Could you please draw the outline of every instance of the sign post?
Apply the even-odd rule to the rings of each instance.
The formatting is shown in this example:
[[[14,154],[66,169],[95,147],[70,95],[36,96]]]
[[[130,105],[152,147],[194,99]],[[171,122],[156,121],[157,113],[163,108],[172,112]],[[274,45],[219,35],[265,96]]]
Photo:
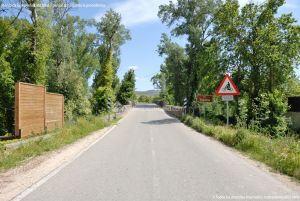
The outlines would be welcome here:
[[[111,101],[110,97],[108,97],[107,102],[107,108],[109,113],[108,114],[108,121],[110,121],[110,117],[111,105]]]
[[[211,95],[198,95],[197,97],[197,101],[199,102],[208,103],[213,102],[213,96]],[[204,118],[206,117],[206,109],[204,104],[203,103]]]
[[[229,75],[230,74],[226,74],[218,88],[216,92],[217,97],[218,96],[222,96],[222,100],[225,101],[226,101],[226,108],[227,112],[226,117],[227,127],[229,124],[229,108],[228,101],[233,101],[233,96],[241,95],[238,89]]]
[[[184,112],[184,116],[186,114],[187,106],[187,98],[184,98],[184,104],[183,102]]]

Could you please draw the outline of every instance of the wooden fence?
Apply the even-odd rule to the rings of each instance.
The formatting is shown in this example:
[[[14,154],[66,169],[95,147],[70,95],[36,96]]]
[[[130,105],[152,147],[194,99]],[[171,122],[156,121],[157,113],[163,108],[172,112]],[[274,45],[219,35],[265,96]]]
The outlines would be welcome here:
[[[15,87],[15,136],[20,137],[26,137],[31,135],[43,133],[54,129],[63,127],[64,121],[64,99],[63,95],[59,94],[47,93],[45,87],[31,84],[18,82]]]

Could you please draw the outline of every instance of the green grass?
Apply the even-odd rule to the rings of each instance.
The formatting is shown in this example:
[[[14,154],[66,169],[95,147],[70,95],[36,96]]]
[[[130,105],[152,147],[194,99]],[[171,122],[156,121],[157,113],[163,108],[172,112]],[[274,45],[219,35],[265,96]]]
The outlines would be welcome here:
[[[115,120],[108,122],[104,121],[102,117],[88,116],[90,117],[84,117],[78,118],[75,122],[67,124],[62,130],[58,131],[58,133],[47,139],[40,139],[36,141],[30,142],[16,149],[12,150],[5,150],[4,144],[0,144],[0,172],[4,171],[17,166],[23,163],[29,159],[43,154],[43,153],[58,149],[68,144],[74,143],[75,141],[88,135],[92,132],[103,128],[115,122]]]
[[[182,118],[182,120],[184,123],[198,131],[209,136],[211,136],[225,144],[247,154],[251,158],[262,162],[276,170],[282,173],[295,178],[300,182],[300,139],[295,137],[288,137],[272,138],[244,129],[239,129],[211,124],[197,117],[193,117],[188,115]]]

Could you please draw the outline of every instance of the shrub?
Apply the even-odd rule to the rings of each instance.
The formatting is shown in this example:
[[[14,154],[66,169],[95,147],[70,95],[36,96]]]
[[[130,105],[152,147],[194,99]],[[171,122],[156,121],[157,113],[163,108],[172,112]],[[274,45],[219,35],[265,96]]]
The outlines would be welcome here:
[[[81,117],[76,120],[73,124],[67,125],[61,130],[56,134],[51,137],[46,139],[42,139],[28,143],[14,150],[10,150],[6,153],[3,145],[0,142],[0,171],[6,170],[15,166],[30,158],[40,155],[45,152],[57,149],[62,147],[65,145],[70,144],[81,138],[86,136],[93,131],[100,129],[108,125],[113,122],[105,122],[101,116],[97,117],[93,116],[86,117]]]
[[[94,92],[92,100],[93,110],[93,114],[98,115],[102,112],[107,112],[109,108],[108,107],[108,100],[110,97],[111,104],[111,108],[112,106],[113,101],[114,103],[114,98],[113,93],[111,89],[107,87],[100,87]]]
[[[229,146],[233,147],[248,154],[252,158],[262,162],[283,173],[296,178],[300,180],[300,146],[299,139],[294,137],[283,137],[271,138],[246,129],[241,128],[237,129],[222,126],[218,126],[205,122],[202,118],[194,117],[187,115],[182,117],[182,121],[186,124],[199,131],[207,135],[212,136]]]
[[[286,99],[282,93],[276,90],[272,93],[263,93],[253,101],[251,102],[252,106],[250,113],[252,117],[250,121],[249,127],[251,130],[266,134],[277,137],[285,135],[287,131],[288,127],[288,121],[285,115],[288,109],[288,105]]]
[[[138,102],[143,103],[151,103],[152,102],[152,98],[150,96],[142,95],[138,97]]]
[[[244,140],[247,134],[246,130],[244,129],[238,129],[234,136],[233,143],[234,146],[236,146]]]

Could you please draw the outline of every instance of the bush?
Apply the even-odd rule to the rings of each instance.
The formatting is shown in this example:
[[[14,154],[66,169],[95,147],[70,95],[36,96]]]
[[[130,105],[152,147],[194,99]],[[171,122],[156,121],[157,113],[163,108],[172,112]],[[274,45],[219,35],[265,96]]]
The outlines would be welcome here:
[[[235,148],[248,154],[252,158],[262,162],[279,171],[290,176],[292,176],[300,180],[300,147],[299,138],[291,137],[283,137],[271,138],[243,128],[235,129],[227,127],[210,124],[203,120],[197,117],[193,117],[189,115],[185,115],[187,116],[182,117],[182,122],[190,126],[196,130],[210,136],[212,136],[227,145]]]
[[[16,165],[20,164],[30,158],[40,155],[45,152],[54,150],[62,147],[65,145],[70,144],[81,138],[86,136],[93,131],[100,129],[112,123],[113,122],[107,122],[102,119],[104,118],[100,116],[94,117],[96,116],[89,116],[85,117],[81,117],[75,120],[74,123],[67,125],[55,135],[51,137],[46,139],[42,139],[28,143],[14,150],[10,150],[6,153],[3,145],[0,142],[0,172],[16,166]]]
[[[152,98],[150,96],[142,95],[138,97],[138,102],[141,103],[151,103],[152,102]]]
[[[108,100],[110,97],[111,106],[111,108],[114,101],[114,98],[113,93],[111,89],[106,87],[100,87],[94,92],[92,100],[93,110],[93,114],[98,115],[102,112],[106,112],[109,110],[108,105]]]
[[[249,127],[251,130],[266,134],[277,137],[285,135],[288,129],[288,121],[285,115],[287,111],[288,107],[287,101],[283,94],[276,90],[272,93],[264,93],[251,102],[252,106],[251,110],[249,113],[251,117]]]
[[[244,140],[247,134],[247,131],[244,129],[238,129],[235,135],[234,134],[233,145],[236,146]]]

